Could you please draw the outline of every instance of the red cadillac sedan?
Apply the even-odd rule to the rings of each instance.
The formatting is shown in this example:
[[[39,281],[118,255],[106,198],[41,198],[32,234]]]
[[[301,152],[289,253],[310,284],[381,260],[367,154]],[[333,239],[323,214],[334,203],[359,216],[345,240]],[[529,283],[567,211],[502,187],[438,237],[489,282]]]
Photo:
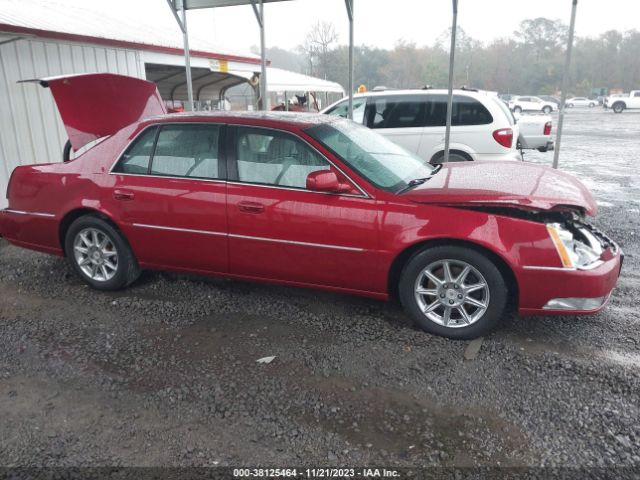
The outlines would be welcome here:
[[[325,289],[384,299],[397,297],[416,324],[425,331],[452,338],[474,338],[495,328],[514,306],[520,315],[593,314],[604,306],[619,276],[622,254],[615,242],[583,219],[596,213],[596,203],[586,188],[574,177],[545,167],[515,162],[465,162],[433,167],[365,127],[336,117],[297,113],[205,113],[167,114],[153,83],[116,75],[98,74],[40,80],[53,94],[75,151],[93,141],[95,145],[69,162],[22,166],[14,170],[7,191],[9,206],[0,212],[0,234],[15,245],[66,257],[79,276],[97,290],[115,290],[134,283],[142,269],[170,270]]]

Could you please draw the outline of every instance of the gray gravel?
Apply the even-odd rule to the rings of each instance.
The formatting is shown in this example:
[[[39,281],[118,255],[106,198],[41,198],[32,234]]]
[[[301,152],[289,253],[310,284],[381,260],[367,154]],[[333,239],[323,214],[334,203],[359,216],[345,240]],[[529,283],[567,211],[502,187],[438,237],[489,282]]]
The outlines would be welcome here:
[[[603,205],[596,223],[621,243],[627,255],[622,277],[607,309],[593,317],[517,318],[484,339],[477,355],[463,359],[468,343],[433,337],[412,328],[397,305],[336,294],[172,274],[146,273],[131,289],[113,294],[95,292],[81,284],[62,260],[0,243],[0,465],[77,466],[118,465],[312,465],[569,466],[640,466],[640,317],[636,306],[640,300],[640,171],[630,150],[640,151],[640,115],[595,112],[568,114],[562,165],[586,179]],[[550,163],[553,154],[527,154],[529,161]],[[257,364],[257,358],[277,356],[270,364]]]

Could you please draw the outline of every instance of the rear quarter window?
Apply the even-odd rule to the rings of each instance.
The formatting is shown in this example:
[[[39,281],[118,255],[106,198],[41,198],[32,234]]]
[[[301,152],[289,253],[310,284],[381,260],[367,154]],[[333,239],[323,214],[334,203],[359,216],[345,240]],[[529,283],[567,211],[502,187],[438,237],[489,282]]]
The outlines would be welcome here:
[[[479,101],[473,98],[465,96],[454,96],[454,100],[452,120],[452,125],[457,126],[482,125],[491,124],[493,121],[493,117],[484,105]]]
[[[155,126],[146,129],[131,143],[113,169],[114,173],[141,174],[147,174],[149,169],[149,163],[151,155],[153,151],[157,129]]]

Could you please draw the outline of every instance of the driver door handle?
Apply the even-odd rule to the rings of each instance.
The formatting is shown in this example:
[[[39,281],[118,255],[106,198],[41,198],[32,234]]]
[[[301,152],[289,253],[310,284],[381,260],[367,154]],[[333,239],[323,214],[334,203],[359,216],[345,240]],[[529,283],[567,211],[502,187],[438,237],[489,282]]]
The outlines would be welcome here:
[[[256,214],[264,212],[264,205],[259,203],[251,202],[241,202],[237,205],[240,211],[246,213],[252,213]]]

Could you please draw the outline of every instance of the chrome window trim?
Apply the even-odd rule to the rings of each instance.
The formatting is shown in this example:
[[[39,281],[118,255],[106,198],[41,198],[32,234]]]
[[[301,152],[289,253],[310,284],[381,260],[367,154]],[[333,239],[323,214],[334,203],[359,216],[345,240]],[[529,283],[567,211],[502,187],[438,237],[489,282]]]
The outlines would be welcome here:
[[[111,175],[117,175],[137,177],[159,178],[174,179],[176,180],[199,181],[217,183],[227,183],[227,181],[223,179],[210,179],[199,177],[185,177],[165,175],[136,174],[134,173],[121,173],[115,172]]]
[[[290,135],[304,143],[343,175],[360,191],[362,195],[350,194],[344,194],[332,192],[318,192],[306,189],[307,188],[285,187],[268,184],[257,184],[238,180],[229,181],[229,183],[233,183],[251,185],[259,185],[269,187],[273,187],[297,190],[298,191],[308,191],[316,193],[324,193],[334,195],[342,195],[356,197],[372,198],[357,182],[356,182],[338,166],[324,155],[304,138],[290,131],[282,129],[271,127],[251,125],[230,123],[227,126],[234,127],[239,127],[259,129],[274,131]],[[239,161],[236,157],[235,162]]]
[[[193,233],[214,236],[225,236],[231,238],[235,238],[268,242],[292,245],[305,246],[330,249],[358,252],[363,252],[367,250],[357,247],[351,247],[338,245],[307,242],[251,236],[204,230],[199,230],[165,226],[145,224],[133,223],[132,226],[140,228],[144,228],[157,230],[172,231],[188,233]]]
[[[280,186],[267,184],[255,183],[243,182],[234,180],[225,182],[231,185],[253,186],[254,187],[275,189],[284,190],[307,193],[313,194],[317,194],[348,197],[364,199],[371,199],[371,197],[357,194],[344,193],[332,192],[327,192],[311,190],[303,188]]]
[[[52,218],[55,217],[55,214],[39,212],[31,212],[27,211],[17,210],[7,208],[3,210],[4,212],[9,213],[21,215],[26,215],[39,216],[48,218]]]

